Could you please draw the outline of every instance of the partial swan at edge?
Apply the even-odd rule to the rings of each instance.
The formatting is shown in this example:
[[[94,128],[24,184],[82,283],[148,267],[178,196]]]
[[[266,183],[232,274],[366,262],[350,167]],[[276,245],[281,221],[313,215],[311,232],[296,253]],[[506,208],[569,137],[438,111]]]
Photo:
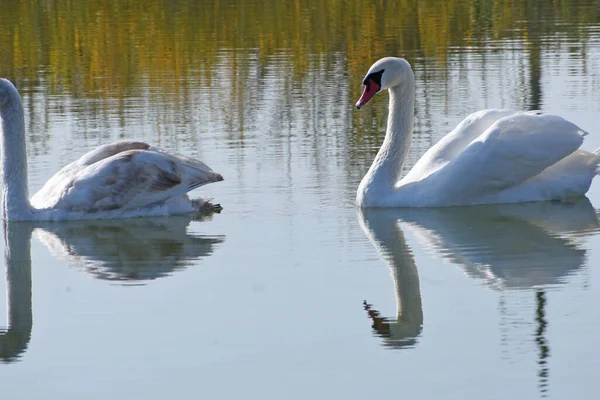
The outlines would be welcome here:
[[[2,170],[2,195],[1,200],[2,220],[44,220],[122,218],[137,216],[168,215],[193,213],[204,207],[211,207],[210,202],[201,199],[189,200],[187,192],[211,182],[223,181],[222,176],[200,161],[179,155],[170,154],[161,149],[142,142],[123,141],[101,146],[61,169],[30,199],[28,191],[24,111],[21,98],[18,91],[10,81],[0,78],[0,118]]]
[[[558,116],[534,112],[519,112],[507,110],[482,110],[470,115],[424,154],[406,175],[400,179],[402,168],[410,147],[413,131],[415,88],[414,74],[409,63],[402,58],[386,57],[373,64],[363,81],[365,88],[356,105],[359,109],[380,91],[388,90],[390,98],[386,135],[382,145],[370,168],[358,186],[356,204],[363,207],[430,207],[557,200],[585,195],[598,171],[600,151],[588,152],[579,149],[586,133],[574,124]]]

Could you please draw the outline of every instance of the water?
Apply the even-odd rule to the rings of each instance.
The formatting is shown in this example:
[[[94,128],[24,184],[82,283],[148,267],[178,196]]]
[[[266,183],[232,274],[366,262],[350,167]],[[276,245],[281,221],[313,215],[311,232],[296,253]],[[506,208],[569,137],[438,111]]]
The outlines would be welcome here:
[[[586,200],[566,204],[537,204],[441,210],[401,210],[358,212],[353,205],[356,188],[383,139],[388,96],[380,94],[359,112],[354,109],[363,75],[377,58],[389,55],[404,56],[412,63],[417,81],[415,136],[408,166],[471,111],[491,106],[557,112],[591,132],[583,147],[589,151],[600,146],[597,125],[600,95],[600,8],[592,1],[445,2],[421,1],[377,2],[240,2],[151,1],[83,2],[23,0],[0,3],[0,74],[12,80],[21,91],[26,109],[30,190],[32,194],[63,165],[102,143],[132,137],[201,159],[226,178],[197,192],[223,204],[223,212],[201,220],[178,218],[50,224],[11,224],[4,229],[6,278],[0,282],[8,302],[0,306],[7,322],[0,322],[1,383],[3,395],[13,398],[137,398],[192,397],[272,399],[403,397],[474,399],[596,397],[600,354],[598,349],[600,237],[597,210],[600,205],[600,186],[594,182]]]

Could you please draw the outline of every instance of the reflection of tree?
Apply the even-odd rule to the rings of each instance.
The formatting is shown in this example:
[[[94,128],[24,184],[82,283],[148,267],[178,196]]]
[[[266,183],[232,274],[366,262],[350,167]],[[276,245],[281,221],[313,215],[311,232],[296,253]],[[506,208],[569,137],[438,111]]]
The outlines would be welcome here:
[[[290,50],[293,73],[305,73],[312,69],[313,60],[305,55],[346,53],[351,75],[362,74],[375,57],[390,53],[418,51],[421,57],[436,57],[443,67],[451,47],[501,38],[530,40],[517,28],[523,21],[534,20],[540,35],[559,33],[580,40],[582,34],[576,26],[597,23],[594,3],[578,0],[555,1],[505,0],[492,2],[479,0],[464,1],[406,0],[382,3],[366,1],[353,2],[313,0],[298,2],[292,7],[275,0],[250,3],[234,0],[227,4],[217,1],[178,1],[176,7],[170,0],[151,0],[143,2],[90,0],[85,2],[28,0],[0,2],[3,26],[8,33],[0,38],[1,47],[13,56],[1,61],[3,70],[12,73],[19,71],[33,80],[40,74],[49,78],[48,84],[57,92],[63,89],[77,97],[83,94],[102,97],[109,93],[129,97],[141,92],[140,80],[149,79],[151,84],[168,79],[176,93],[195,82],[188,78],[199,78],[209,86],[224,54],[235,60],[236,53],[256,48],[261,69],[283,50]],[[242,63],[232,62],[242,79],[252,72]]]
[[[353,2],[312,0],[297,2],[291,7],[275,0],[269,0],[254,4],[240,1],[222,2],[178,1],[176,7],[170,0],[153,0],[141,2],[92,0],[86,2],[27,0],[0,2],[0,21],[6,34],[0,37],[0,46],[7,56],[0,60],[0,67],[8,77],[19,77],[18,85],[26,92],[39,87],[64,99],[92,98],[117,100],[80,104],[63,102],[63,106],[84,107],[87,114],[109,114],[127,99],[148,97],[147,88],[158,88],[154,95],[169,97],[164,103],[175,109],[185,108],[192,87],[215,87],[221,76],[232,86],[230,103],[251,106],[247,99],[247,83],[261,80],[271,64],[289,59],[290,84],[301,80],[321,62],[315,55],[333,55],[343,63],[351,86],[376,58],[386,55],[406,55],[416,65],[436,59],[439,81],[443,83],[452,47],[474,46],[480,54],[485,52],[490,41],[501,39],[522,40],[528,43],[531,70],[532,104],[536,104],[536,75],[539,69],[542,36],[553,35],[552,45],[561,40],[586,40],[579,26],[597,23],[594,4],[578,0],[554,1],[461,1],[405,0],[381,3],[366,1]],[[237,124],[243,124],[243,113],[233,109]],[[528,21],[526,30],[516,29],[523,21]]]
[[[542,67],[541,62],[542,54],[542,46],[540,34],[538,30],[541,24],[540,17],[540,11],[535,5],[539,3],[530,0],[526,12],[526,19],[527,31],[529,39],[527,46],[529,69],[529,81],[530,93],[526,108],[529,110],[537,110],[541,109],[542,96],[541,83]]]
[[[111,139],[144,135],[144,139],[179,152],[183,146],[199,153],[207,147],[205,140],[212,135],[227,135],[227,146],[234,147],[235,161],[241,163],[253,156],[251,148],[278,149],[277,157],[307,155],[320,180],[322,167],[333,153],[343,159],[347,182],[359,182],[379,146],[385,120],[385,102],[375,99],[373,106],[358,113],[352,111],[363,75],[375,59],[387,55],[405,56],[413,64],[418,80],[417,88],[416,133],[410,160],[414,160],[470,110],[489,106],[538,108],[542,100],[540,72],[555,60],[544,55],[555,46],[578,40],[585,46],[589,39],[584,26],[597,23],[594,4],[579,0],[460,1],[406,0],[387,2],[324,0],[297,1],[290,5],[274,0],[259,2],[178,1],[158,0],[134,2],[14,0],[0,3],[0,22],[6,35],[0,35],[0,45],[5,55],[0,61],[2,74],[13,79],[23,95],[27,112],[29,153],[39,157],[50,153],[49,136],[59,118],[68,120],[74,136],[61,137],[64,155],[82,152]],[[518,97],[509,101],[496,99],[494,87],[504,95]],[[517,55],[509,60],[496,57],[499,51]],[[528,70],[514,66],[513,62],[527,64]],[[59,159],[60,166],[72,159]],[[285,166],[291,160],[277,160]]]

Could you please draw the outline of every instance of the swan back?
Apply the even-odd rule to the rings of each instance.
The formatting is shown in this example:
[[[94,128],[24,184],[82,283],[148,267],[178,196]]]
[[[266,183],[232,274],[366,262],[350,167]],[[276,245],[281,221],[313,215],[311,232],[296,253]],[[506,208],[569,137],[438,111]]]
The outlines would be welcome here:
[[[549,174],[543,182],[550,183],[553,190],[543,192],[535,191],[529,183],[539,178],[543,172],[575,152],[583,142],[584,131],[574,124],[558,116],[534,113],[518,113],[500,119],[475,139],[459,154],[433,173],[418,181],[406,182],[388,201],[397,202],[401,197],[411,205],[432,206],[441,206],[548,200],[563,197],[562,185],[556,178],[557,174]],[[576,163],[581,162],[589,167],[581,168],[574,167],[572,163],[565,163],[560,171],[588,171],[583,176],[588,186],[578,184],[576,188],[585,189],[582,193],[576,193],[570,188],[567,195],[580,195],[586,192],[595,173],[597,157],[593,157],[577,157]],[[589,158],[594,158],[595,162],[590,162]]]
[[[471,142],[477,138],[498,120],[504,117],[516,114],[517,111],[491,109],[474,112],[466,118],[451,132],[445,136],[429,149],[425,153],[402,179],[400,185],[405,184],[423,179],[440,169],[457,157]]]
[[[49,180],[46,185],[31,198],[33,206],[40,209],[59,209],[69,212],[77,212],[92,213],[130,210],[160,203],[185,195],[188,191],[205,184],[223,180],[221,175],[213,171],[204,163],[181,156],[172,155],[142,142],[119,142],[100,147],[65,167]]]

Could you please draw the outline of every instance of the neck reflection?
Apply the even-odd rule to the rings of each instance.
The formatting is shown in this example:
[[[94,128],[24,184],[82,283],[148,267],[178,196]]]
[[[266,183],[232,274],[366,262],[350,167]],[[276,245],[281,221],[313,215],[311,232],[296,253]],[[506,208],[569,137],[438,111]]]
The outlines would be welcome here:
[[[363,230],[374,246],[390,270],[393,282],[396,300],[397,314],[395,319],[382,317],[378,311],[365,300],[364,307],[373,322],[372,326],[377,336],[381,337],[383,346],[394,348],[414,347],[421,332],[423,323],[423,316],[418,273],[411,249],[407,244],[402,231],[398,225],[398,214],[395,210],[377,209],[358,209],[357,213]]]
[[[32,289],[30,244],[32,224],[24,222],[4,222],[3,229],[5,250],[4,255],[6,272],[7,298],[8,326],[6,330],[0,330],[0,360],[8,363],[18,361],[22,353],[27,349],[31,336],[33,322],[32,313]]]

